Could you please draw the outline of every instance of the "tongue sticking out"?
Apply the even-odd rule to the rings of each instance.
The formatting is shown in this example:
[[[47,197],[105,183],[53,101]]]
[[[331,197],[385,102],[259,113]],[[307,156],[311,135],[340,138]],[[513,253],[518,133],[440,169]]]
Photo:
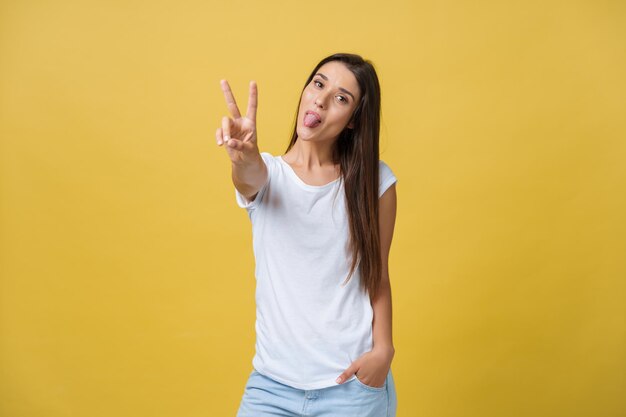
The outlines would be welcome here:
[[[312,128],[317,126],[321,123],[320,122],[314,114],[309,114],[305,115],[304,122],[304,126]]]

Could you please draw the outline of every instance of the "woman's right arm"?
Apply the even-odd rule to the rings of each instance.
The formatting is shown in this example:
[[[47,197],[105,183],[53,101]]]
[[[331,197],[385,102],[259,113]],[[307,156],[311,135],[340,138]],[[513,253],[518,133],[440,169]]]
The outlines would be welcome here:
[[[252,201],[254,200],[258,192],[266,182],[268,178],[268,173],[267,168],[260,154],[257,154],[258,158],[256,160],[245,163],[232,163],[232,180],[236,188],[247,200]]]
[[[267,181],[268,177],[268,170],[260,154],[257,142],[256,122],[257,100],[257,86],[254,81],[250,81],[250,92],[246,117],[242,117],[227,81],[221,79],[221,85],[228,108],[234,119],[224,116],[222,120],[222,127],[217,129],[216,134],[217,145],[221,146],[225,143],[225,147],[232,163],[232,180],[237,190],[250,201],[254,200],[258,192]]]

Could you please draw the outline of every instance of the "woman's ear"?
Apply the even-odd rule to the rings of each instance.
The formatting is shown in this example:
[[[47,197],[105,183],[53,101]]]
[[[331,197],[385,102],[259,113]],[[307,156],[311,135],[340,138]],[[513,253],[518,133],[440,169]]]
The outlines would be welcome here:
[[[354,114],[353,114],[348,123],[346,126],[346,128],[351,129],[355,128],[354,127]]]
[[[354,121],[357,113],[359,109],[355,109],[351,116],[349,121],[347,125],[346,124],[346,128],[350,129],[354,129]]]

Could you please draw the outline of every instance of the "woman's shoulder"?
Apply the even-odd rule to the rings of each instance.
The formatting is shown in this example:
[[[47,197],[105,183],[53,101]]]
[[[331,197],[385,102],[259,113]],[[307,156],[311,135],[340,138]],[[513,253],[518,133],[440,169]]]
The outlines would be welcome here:
[[[269,162],[273,162],[273,160],[277,157],[268,152],[267,152],[263,151],[265,152],[260,152],[260,154],[264,161]]]
[[[273,155],[272,153],[268,152],[260,152],[260,154],[267,167],[270,168],[279,163],[278,158],[281,156],[277,155]]]
[[[386,176],[390,174],[393,175],[393,171],[389,165],[384,161],[380,159],[379,160],[379,171],[381,175],[382,176]]]
[[[392,170],[389,165],[382,160],[379,160],[379,197],[393,184],[397,182],[397,178]]]

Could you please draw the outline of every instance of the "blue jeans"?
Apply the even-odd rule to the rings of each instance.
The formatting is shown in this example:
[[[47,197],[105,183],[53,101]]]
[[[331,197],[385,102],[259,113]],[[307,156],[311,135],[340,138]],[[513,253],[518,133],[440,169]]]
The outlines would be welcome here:
[[[237,415],[237,417],[264,417],[268,416],[297,417],[395,417],[397,405],[396,391],[391,368],[382,387],[371,387],[364,384],[356,378],[342,384],[315,390],[301,390],[278,382],[253,370],[247,382]]]

